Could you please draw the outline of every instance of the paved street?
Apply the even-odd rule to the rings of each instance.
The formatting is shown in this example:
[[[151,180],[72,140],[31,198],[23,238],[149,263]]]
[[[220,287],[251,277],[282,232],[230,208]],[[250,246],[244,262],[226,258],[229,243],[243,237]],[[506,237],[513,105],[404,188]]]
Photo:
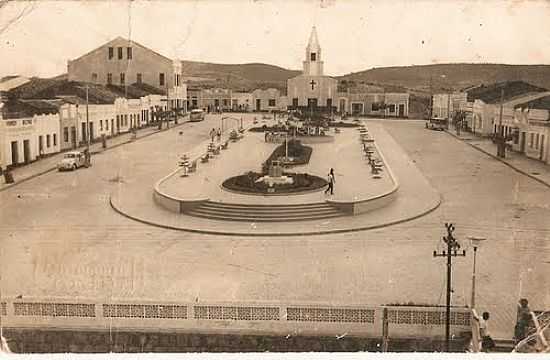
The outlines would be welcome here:
[[[489,238],[478,252],[477,308],[492,312],[492,327],[495,337],[510,338],[515,320],[515,304],[519,297],[527,297],[535,309],[550,308],[550,192],[547,187],[519,173],[445,133],[425,130],[423,122],[387,121],[382,124],[444,198],[442,205],[433,213],[412,222],[371,231],[310,237],[264,238],[219,237],[166,230],[144,225],[119,216],[108,205],[108,195],[132,179],[132,173],[150,173],[149,182],[171,171],[181,153],[189,151],[206,139],[211,128],[221,126],[213,116],[201,123],[189,123],[95,156],[93,167],[65,173],[51,172],[1,192],[2,213],[0,259],[2,297],[74,297],[176,300],[234,301],[279,300],[349,304],[418,303],[443,304],[445,299],[444,259],[431,257],[433,250],[442,250],[443,223],[450,221],[456,224],[458,238],[467,249],[468,257],[455,259],[453,302],[459,306],[469,303],[471,284],[472,256],[465,237],[472,235]],[[253,115],[246,115],[245,124],[251,121]]]

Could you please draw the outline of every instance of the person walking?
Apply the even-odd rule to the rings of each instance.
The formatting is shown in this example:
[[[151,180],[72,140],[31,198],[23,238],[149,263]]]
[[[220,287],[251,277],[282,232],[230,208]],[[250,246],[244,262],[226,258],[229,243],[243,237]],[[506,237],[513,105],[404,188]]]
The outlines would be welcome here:
[[[210,132],[211,141],[213,144],[216,135],[216,131],[213,127],[212,130]]]
[[[220,142],[221,142],[221,139],[222,133],[220,128],[218,128],[217,133],[217,141]]]
[[[531,318],[531,311],[528,305],[528,300],[524,298],[521,298],[518,304],[516,324],[514,330],[514,338],[516,345],[521,341],[527,336],[527,332],[530,324]]]
[[[334,172],[333,168],[331,168],[328,175],[328,180],[327,178],[328,184],[324,194],[327,194],[330,190],[330,194],[333,195],[334,189],[334,185],[335,181]]]

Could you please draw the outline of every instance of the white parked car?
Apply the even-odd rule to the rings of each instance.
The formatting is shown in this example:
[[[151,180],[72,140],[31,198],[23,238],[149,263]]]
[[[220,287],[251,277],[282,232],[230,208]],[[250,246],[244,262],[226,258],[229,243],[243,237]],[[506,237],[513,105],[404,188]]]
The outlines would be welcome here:
[[[86,164],[85,153],[78,151],[72,151],[65,153],[63,158],[58,164],[58,171],[67,170],[76,170],[77,168],[85,166]]]

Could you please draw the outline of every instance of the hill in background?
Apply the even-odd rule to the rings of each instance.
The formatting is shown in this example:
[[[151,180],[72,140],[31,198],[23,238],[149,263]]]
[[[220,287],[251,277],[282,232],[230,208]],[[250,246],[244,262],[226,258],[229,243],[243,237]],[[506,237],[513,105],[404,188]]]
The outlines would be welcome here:
[[[430,93],[430,77],[433,91],[438,91],[450,89],[457,90],[476,85],[507,81],[522,80],[529,83],[546,88],[550,88],[550,65],[515,65],[493,64],[437,64],[435,65],[427,65],[375,68],[342,76],[341,79],[379,83],[383,83],[405,87],[411,91]]]

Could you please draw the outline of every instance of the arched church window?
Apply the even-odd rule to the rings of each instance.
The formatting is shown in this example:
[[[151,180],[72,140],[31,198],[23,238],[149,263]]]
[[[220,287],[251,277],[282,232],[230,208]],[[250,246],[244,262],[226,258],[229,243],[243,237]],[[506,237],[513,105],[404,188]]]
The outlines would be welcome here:
[[[310,55],[311,61],[316,61],[316,53],[312,52]]]

